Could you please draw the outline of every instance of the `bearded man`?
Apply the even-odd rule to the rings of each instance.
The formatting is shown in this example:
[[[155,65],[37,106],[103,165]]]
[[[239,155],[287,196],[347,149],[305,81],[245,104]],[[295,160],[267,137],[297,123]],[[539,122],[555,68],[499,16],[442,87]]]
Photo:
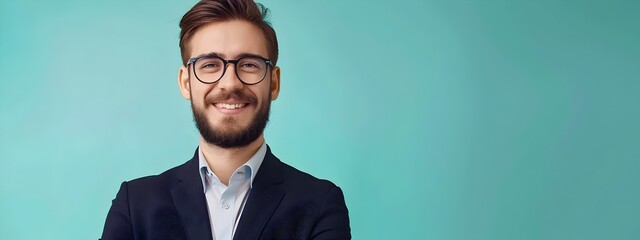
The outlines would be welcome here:
[[[156,175],[123,182],[109,210],[101,239],[215,239],[220,240],[243,239],[351,239],[348,212],[341,189],[329,181],[321,180],[281,162],[266,144],[263,133],[269,119],[270,105],[278,96],[280,88],[280,69],[277,65],[278,45],[275,31],[265,19],[268,9],[250,0],[202,0],[185,14],[180,22],[180,46],[183,64],[179,70],[178,83],[182,96],[191,102],[194,119],[200,134],[199,144],[192,159],[181,165]]]

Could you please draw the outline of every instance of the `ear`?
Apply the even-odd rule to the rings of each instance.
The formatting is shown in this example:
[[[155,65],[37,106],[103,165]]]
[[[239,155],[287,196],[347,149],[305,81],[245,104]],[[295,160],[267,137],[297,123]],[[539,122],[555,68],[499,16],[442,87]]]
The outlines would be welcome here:
[[[273,67],[273,69],[271,72],[271,90],[270,88],[271,94],[271,99],[272,101],[276,100],[279,94],[280,88],[280,68],[278,67]]]
[[[188,68],[184,66],[181,66],[179,70],[178,79],[178,83],[180,91],[183,97],[188,100],[191,99],[190,83],[189,79],[189,75]]]

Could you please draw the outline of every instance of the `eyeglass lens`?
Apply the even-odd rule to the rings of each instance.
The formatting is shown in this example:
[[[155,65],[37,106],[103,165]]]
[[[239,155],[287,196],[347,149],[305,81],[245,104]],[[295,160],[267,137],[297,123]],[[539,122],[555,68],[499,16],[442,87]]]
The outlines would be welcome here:
[[[260,82],[265,77],[267,69],[267,64],[263,59],[252,57],[245,57],[237,60],[234,68],[237,76],[241,81],[247,84],[254,84]],[[197,60],[194,64],[194,68],[196,76],[201,82],[212,83],[221,79],[225,73],[227,67],[223,59],[216,57],[205,57]]]

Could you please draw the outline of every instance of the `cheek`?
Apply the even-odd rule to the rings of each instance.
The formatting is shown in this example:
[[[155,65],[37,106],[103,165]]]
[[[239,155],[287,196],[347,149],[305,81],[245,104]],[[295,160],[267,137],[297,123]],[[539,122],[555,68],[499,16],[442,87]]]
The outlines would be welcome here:
[[[211,91],[212,87],[212,86],[202,84],[202,83],[192,81],[191,84],[190,92],[191,96],[193,102],[198,104],[199,105],[203,105],[205,101],[205,99],[207,95]]]
[[[259,89],[253,91],[255,94],[258,100],[260,101],[263,106],[267,104],[271,101],[270,96],[270,90],[268,84],[266,86],[262,87]]]
[[[272,83],[271,84],[271,79],[265,79],[263,83],[265,84],[261,86],[261,90],[262,98],[266,98],[270,100]]]

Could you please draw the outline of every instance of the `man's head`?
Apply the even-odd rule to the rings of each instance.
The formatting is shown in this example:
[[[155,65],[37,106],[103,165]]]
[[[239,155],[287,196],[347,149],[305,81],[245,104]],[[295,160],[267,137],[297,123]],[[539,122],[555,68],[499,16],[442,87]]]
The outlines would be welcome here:
[[[262,133],[268,121],[271,101],[277,98],[280,85],[280,69],[275,66],[278,55],[277,39],[274,30],[265,19],[268,10],[250,0],[202,0],[184,15],[181,21],[180,45],[183,65],[180,69],[178,81],[182,95],[191,102],[195,122],[203,139],[207,142],[223,148],[234,148],[243,147],[255,141]],[[249,59],[250,61],[234,62],[239,59]]]

